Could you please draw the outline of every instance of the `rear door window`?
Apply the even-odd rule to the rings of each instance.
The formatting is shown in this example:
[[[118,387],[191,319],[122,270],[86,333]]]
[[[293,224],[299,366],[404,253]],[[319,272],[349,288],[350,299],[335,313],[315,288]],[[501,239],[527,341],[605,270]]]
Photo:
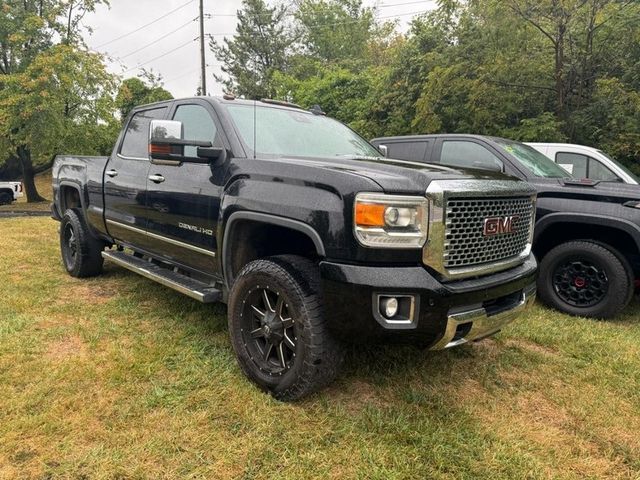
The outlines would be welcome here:
[[[387,157],[393,159],[424,162],[428,146],[428,141],[409,141],[407,142],[394,142],[384,143],[387,147],[388,150]]]
[[[581,179],[589,179],[597,181],[618,181],[619,177],[607,167],[597,160],[591,157],[585,155],[565,152],[559,152],[556,156],[556,162],[571,174],[574,178]]]
[[[151,121],[155,119],[162,119],[165,115],[167,107],[163,107],[137,112],[130,120],[125,133],[120,150],[120,154],[125,157],[144,159],[148,159],[148,148],[150,125]]]
[[[588,178],[588,157],[584,155],[565,152],[556,153],[556,163],[564,169],[575,178],[579,179]]]
[[[441,159],[441,163],[448,166],[479,169],[502,170],[503,164],[498,157],[485,147],[477,143],[469,141],[446,140],[442,142]]]

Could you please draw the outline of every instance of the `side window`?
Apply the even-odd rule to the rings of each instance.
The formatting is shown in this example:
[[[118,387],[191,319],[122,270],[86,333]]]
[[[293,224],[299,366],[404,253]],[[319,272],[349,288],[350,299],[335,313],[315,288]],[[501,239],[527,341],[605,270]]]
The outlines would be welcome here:
[[[120,151],[121,156],[140,158],[148,158],[148,153],[149,133],[151,120],[156,119],[162,119],[166,113],[167,107],[138,112],[132,117],[127,127]]]
[[[211,141],[216,146],[221,146],[217,133],[217,129],[211,116],[207,110],[201,105],[180,105],[177,109],[173,118],[174,120],[183,122],[184,134],[185,140]],[[197,157],[197,147],[185,147],[185,156],[190,157]]]
[[[425,161],[425,157],[428,145],[428,142],[424,141],[416,141],[414,142],[395,142],[386,143],[388,150],[388,157],[392,159],[405,160],[423,162]]]
[[[575,178],[580,179],[587,178],[588,157],[584,155],[571,153],[560,152],[556,154],[556,163],[564,169]]]
[[[613,172],[608,168],[598,161],[592,158],[589,158],[589,178],[594,180],[607,181],[618,181],[619,177]]]
[[[503,164],[496,155],[483,146],[473,142],[467,141],[460,141],[446,140],[442,142],[441,163],[445,165],[465,168],[488,169],[494,170],[498,169],[502,170]]]

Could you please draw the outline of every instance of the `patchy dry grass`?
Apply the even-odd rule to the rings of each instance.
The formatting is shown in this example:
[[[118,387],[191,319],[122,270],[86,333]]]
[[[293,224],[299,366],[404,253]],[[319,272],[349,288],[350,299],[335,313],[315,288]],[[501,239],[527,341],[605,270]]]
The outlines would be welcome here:
[[[640,478],[640,306],[637,300],[625,316],[612,323],[566,317],[538,306],[496,338],[447,352],[431,353],[409,348],[352,348],[343,374],[331,388],[298,404],[280,404],[247,383],[237,366],[227,338],[224,307],[205,306],[111,265],[102,277],[83,282],[66,276],[60,264],[55,223],[47,219],[0,219],[0,275],[3,279],[0,309],[0,478],[425,478],[445,479],[548,478]]]

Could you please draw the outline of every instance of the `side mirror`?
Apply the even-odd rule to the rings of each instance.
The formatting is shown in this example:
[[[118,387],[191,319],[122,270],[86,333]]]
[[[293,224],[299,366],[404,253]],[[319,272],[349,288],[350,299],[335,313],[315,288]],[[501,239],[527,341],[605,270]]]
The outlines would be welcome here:
[[[157,120],[152,120],[150,125],[149,144],[149,155],[152,160],[159,160],[195,163],[208,163],[212,160],[219,159],[224,149],[214,148],[211,141],[184,140],[184,128],[182,122],[177,121]],[[197,156],[193,157],[185,155],[185,147],[197,147]]]
[[[382,155],[384,157],[388,157],[388,147],[385,145],[380,145],[378,146],[378,150]]]

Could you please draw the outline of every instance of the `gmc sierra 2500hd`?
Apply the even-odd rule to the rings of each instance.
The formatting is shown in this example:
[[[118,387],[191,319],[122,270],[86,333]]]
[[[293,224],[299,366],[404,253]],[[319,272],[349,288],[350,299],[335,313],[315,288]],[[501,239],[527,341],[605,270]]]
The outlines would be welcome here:
[[[529,184],[499,173],[464,170],[380,158],[379,152],[346,126],[321,114],[272,100],[249,101],[226,97],[176,100],[140,107],[131,113],[110,157],[57,156],[53,170],[53,217],[61,222],[60,237],[63,265],[73,277],[99,275],[105,259],[204,302],[227,302],[230,338],[241,368],[252,381],[281,400],[295,400],[330,383],[336,375],[343,357],[342,341],[400,341],[440,350],[492,335],[513,319],[535,298],[536,261],[531,254],[536,193]]]

